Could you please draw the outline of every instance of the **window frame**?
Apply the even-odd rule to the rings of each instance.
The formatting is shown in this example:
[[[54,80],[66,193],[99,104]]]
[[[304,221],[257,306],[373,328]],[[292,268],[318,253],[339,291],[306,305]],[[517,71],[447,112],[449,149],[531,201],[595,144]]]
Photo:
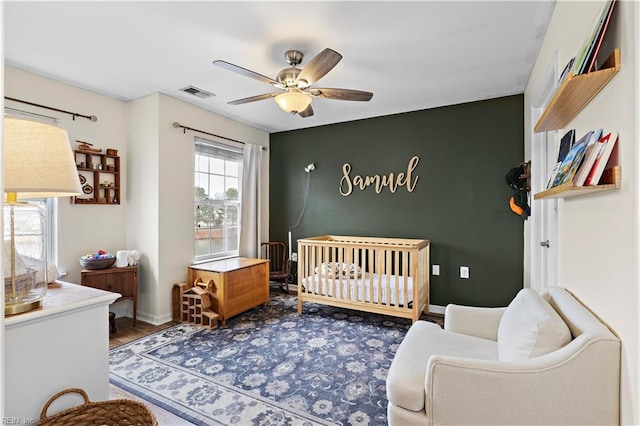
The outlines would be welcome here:
[[[194,255],[195,263],[199,263],[239,256],[239,249],[242,173],[243,149],[242,145],[195,137],[194,172]],[[235,244],[236,249],[225,247],[219,251],[214,250],[212,244],[212,231],[222,229],[222,241],[225,246],[231,235],[230,226],[235,228],[236,235]],[[209,159],[207,172],[200,169],[199,156],[202,156],[224,161],[222,171],[212,171],[212,163]],[[223,178],[223,188],[227,188],[223,193],[219,193],[223,198],[216,197],[209,194],[212,178],[219,178]],[[209,216],[208,225],[203,227],[197,211],[204,205],[208,206]],[[227,198],[227,191],[233,187],[227,185],[227,179],[237,179],[236,198]],[[196,198],[196,188],[203,188],[207,198],[203,199]],[[227,170],[228,163],[237,164],[237,172],[235,176]],[[197,185],[203,174],[207,176],[208,188]],[[229,210],[236,210],[236,216],[232,220],[232,226],[229,222]],[[208,240],[208,249],[203,253],[203,240]],[[204,229],[208,232],[209,236],[204,238],[200,235]],[[222,223],[215,224],[215,220],[222,220]],[[217,218],[213,215],[221,215],[222,219]]]
[[[51,265],[55,265],[60,276],[66,275],[66,272],[61,270],[58,242],[59,242],[58,215],[58,204],[56,198],[52,197],[50,198],[42,198],[22,200],[28,203],[40,206],[45,210],[46,242],[47,264]],[[59,125],[59,120],[58,118],[19,109],[11,107],[5,106],[3,113],[19,117],[31,118],[50,123],[55,125]]]

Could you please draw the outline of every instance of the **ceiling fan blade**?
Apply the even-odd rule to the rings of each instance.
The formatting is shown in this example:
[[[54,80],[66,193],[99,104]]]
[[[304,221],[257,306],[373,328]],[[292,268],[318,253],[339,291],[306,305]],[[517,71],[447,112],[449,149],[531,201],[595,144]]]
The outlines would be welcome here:
[[[277,86],[278,82],[270,78],[260,74],[239,66],[222,60],[215,60],[212,64],[219,66],[228,70],[253,79],[269,84]]]
[[[306,91],[313,96],[323,98],[339,100],[356,101],[368,101],[373,97],[373,93],[364,91],[354,90],[349,89],[327,88],[314,88]]]
[[[280,93],[275,92],[277,93],[271,93],[253,96],[236,100],[228,102],[229,105],[236,105],[248,103],[262,100],[274,97],[280,94]]]
[[[338,62],[342,59],[342,55],[329,48],[326,48],[307,63],[307,65],[303,68],[298,76],[298,80],[305,80],[309,86],[313,84],[319,80],[336,66]]]
[[[314,112],[312,107],[310,103],[304,110],[298,113],[299,116],[304,118],[309,117],[314,115]]]

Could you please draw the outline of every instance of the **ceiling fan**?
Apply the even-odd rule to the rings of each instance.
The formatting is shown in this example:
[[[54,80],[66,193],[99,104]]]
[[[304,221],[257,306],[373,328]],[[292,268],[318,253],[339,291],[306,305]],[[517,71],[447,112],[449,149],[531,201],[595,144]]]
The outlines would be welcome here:
[[[285,52],[285,59],[291,66],[280,71],[275,80],[239,66],[222,60],[215,60],[212,64],[271,85],[283,91],[279,92],[269,93],[249,97],[228,102],[232,106],[271,98],[275,98],[276,102],[284,111],[304,117],[311,117],[314,113],[311,103],[313,97],[339,100],[356,101],[369,101],[374,93],[359,90],[332,88],[316,88],[310,87],[333,69],[342,58],[342,55],[331,49],[326,48],[308,62],[304,68],[295,68],[302,62],[304,55],[298,50],[289,50]]]

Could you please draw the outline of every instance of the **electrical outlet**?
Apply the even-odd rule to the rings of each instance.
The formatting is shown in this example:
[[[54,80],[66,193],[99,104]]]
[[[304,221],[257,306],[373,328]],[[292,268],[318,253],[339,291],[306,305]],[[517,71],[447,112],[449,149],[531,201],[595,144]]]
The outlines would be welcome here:
[[[435,264],[433,265],[432,266],[432,275],[436,276],[440,275],[440,269],[439,265]]]
[[[465,266],[461,266],[460,269],[460,278],[467,279],[469,278],[469,267]]]
[[[298,261],[298,257],[297,253],[292,253],[291,256],[291,260],[292,262],[296,262]]]

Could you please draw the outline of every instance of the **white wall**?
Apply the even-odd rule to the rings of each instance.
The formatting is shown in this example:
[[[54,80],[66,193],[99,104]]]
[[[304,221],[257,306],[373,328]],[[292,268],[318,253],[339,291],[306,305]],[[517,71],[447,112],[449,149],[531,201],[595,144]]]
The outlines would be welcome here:
[[[126,183],[127,191],[126,206],[127,204],[126,249],[140,251],[138,283],[138,316],[144,320],[155,317],[157,310],[158,276],[159,260],[158,256],[159,234],[158,214],[160,169],[159,164],[158,95],[150,95],[131,102],[127,107],[129,144],[127,150],[129,178]]]
[[[97,115],[98,121],[94,123],[82,118],[73,119],[68,115],[9,101],[5,105],[58,118],[62,126],[66,128],[74,148],[76,139],[92,142],[97,148],[116,148],[121,156],[121,205],[71,205],[68,198],[59,199],[59,214],[61,267],[67,271],[66,281],[80,283],[80,269],[78,258],[87,253],[102,249],[112,253],[124,249],[137,249],[141,254],[139,275],[138,318],[156,324],[171,320],[171,290],[174,283],[186,281],[188,267],[194,258],[193,207],[194,157],[194,137],[200,134],[171,127],[174,120],[193,128],[249,143],[268,146],[270,137],[267,133],[161,94],[154,94],[129,102],[123,102],[5,65],[5,95],[86,115]],[[269,182],[268,155],[264,156],[262,184],[263,194],[262,218],[263,240],[268,240],[268,188]],[[131,302],[125,301],[111,308],[118,314],[131,315]]]
[[[193,231],[194,199],[193,189],[194,181],[194,140],[196,136],[217,140],[211,136],[190,131],[185,132],[172,126],[174,122],[196,129],[244,142],[264,146],[269,146],[269,135],[265,132],[208,112],[189,104],[164,95],[159,95],[159,165],[160,171],[158,213],[159,236],[158,257],[159,261],[158,278],[159,291],[156,306],[156,317],[151,320],[155,323],[165,322],[171,318],[171,289],[173,284],[186,281],[187,267],[194,261],[194,235]],[[262,216],[263,241],[268,241],[268,189],[269,183],[268,158],[265,154],[263,164],[263,175],[261,180],[263,193]]]
[[[557,132],[560,137],[567,129],[575,128],[577,136],[601,127],[606,131],[619,131],[620,163],[622,167],[622,189],[560,201],[558,206],[559,220],[559,284],[567,288],[609,325],[622,340],[621,405],[621,424],[639,424],[639,380],[638,349],[640,337],[638,274],[639,270],[638,251],[638,148],[638,98],[637,93],[638,75],[637,14],[635,2],[621,1],[616,4],[617,22],[609,31],[614,45],[621,48],[622,65],[621,70],[601,93],[565,128]],[[525,93],[525,128],[530,126],[529,106],[544,71],[554,52],[558,52],[560,71],[579,49],[601,7],[602,2],[580,2],[558,1],[551,22]],[[530,141],[527,132],[525,150],[530,159]]]
[[[172,309],[171,292],[173,284],[186,281],[188,267],[194,260],[194,241],[193,224],[194,136],[213,138],[205,135],[172,127],[174,122],[196,129],[249,143],[268,146],[270,136],[266,132],[241,124],[162,94],[154,94],[131,102],[128,109],[130,118],[129,171],[131,178],[127,184],[132,196],[128,201],[127,226],[127,248],[139,250],[142,256],[140,266],[138,312],[141,319],[154,324],[160,324],[171,320]],[[266,202],[263,206],[263,218],[264,240],[268,240],[268,160],[266,158],[262,183]]]
[[[114,148],[123,153],[127,149],[126,119],[122,102],[85,90],[38,76],[6,65],[4,85],[5,96],[19,99],[85,115],[95,115],[98,119],[96,123],[83,118],[74,119],[70,115],[11,101],[5,99],[5,106],[58,118],[60,123],[68,132],[72,147],[77,148],[76,140],[87,141],[94,144],[96,148]],[[82,255],[102,249],[111,252],[123,248],[125,243],[126,215],[126,205],[72,205],[68,197],[58,198],[59,234],[60,242],[59,247],[60,267],[67,272],[66,281],[79,283],[81,267],[78,260]],[[121,156],[121,169],[125,170],[121,176],[121,182],[127,182],[127,157]],[[125,188],[122,197],[127,197]]]

